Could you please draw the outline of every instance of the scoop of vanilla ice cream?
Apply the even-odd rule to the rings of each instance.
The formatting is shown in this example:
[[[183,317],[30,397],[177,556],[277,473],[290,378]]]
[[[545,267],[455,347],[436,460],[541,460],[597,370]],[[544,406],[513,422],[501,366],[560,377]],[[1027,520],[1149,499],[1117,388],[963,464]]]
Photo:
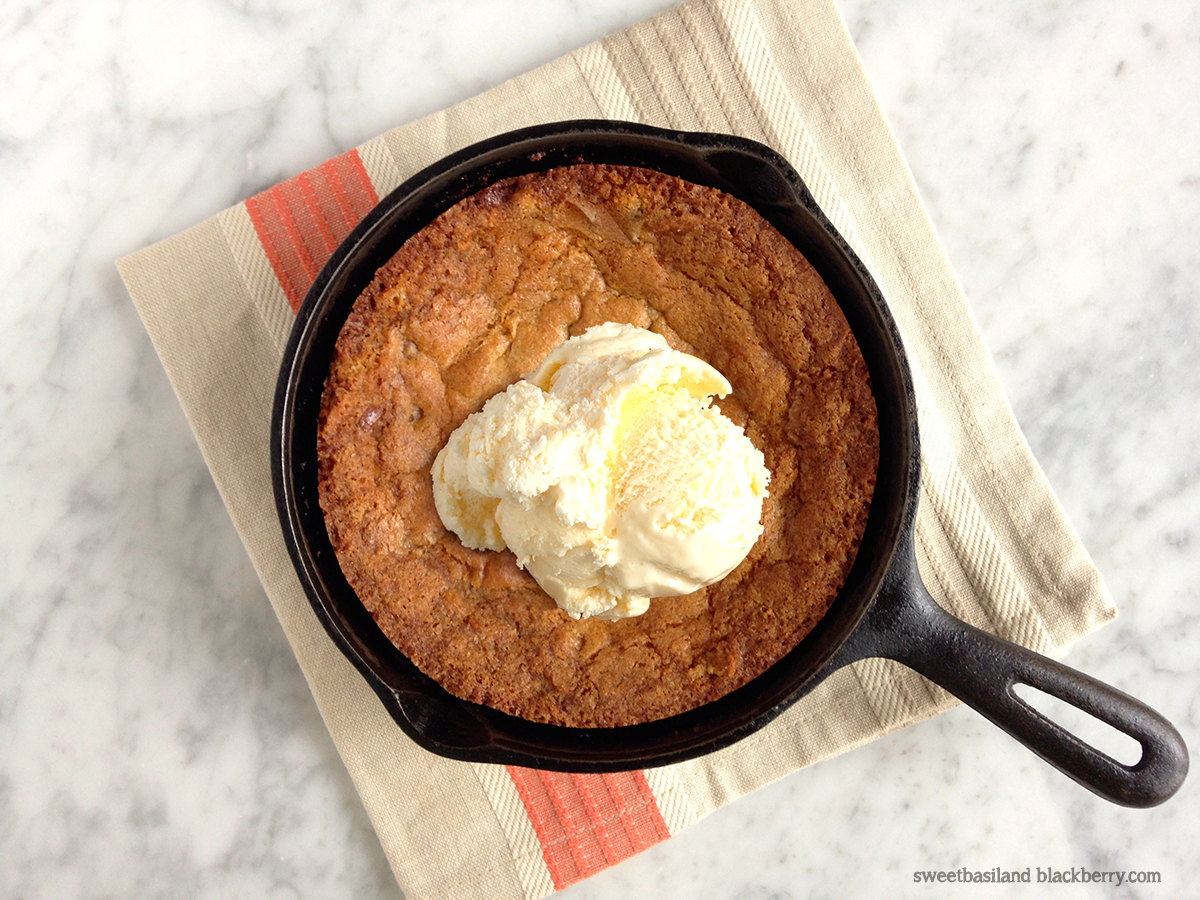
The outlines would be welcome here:
[[[436,458],[432,471],[435,503],[443,523],[473,549],[513,550],[517,560],[571,617],[621,618],[646,612],[651,598],[684,595],[724,577],[743,560],[762,532],[761,511],[770,476],[762,455],[739,427],[710,405],[712,396],[727,396],[731,385],[714,367],[694,357],[671,349],[660,335],[628,325],[608,323],[591,328],[554,349],[534,372],[491,399],[456,430]]]

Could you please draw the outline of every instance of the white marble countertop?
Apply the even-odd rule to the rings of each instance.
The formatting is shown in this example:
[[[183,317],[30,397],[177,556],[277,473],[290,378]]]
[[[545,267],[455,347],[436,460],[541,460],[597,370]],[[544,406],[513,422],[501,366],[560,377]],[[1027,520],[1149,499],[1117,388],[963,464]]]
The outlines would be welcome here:
[[[667,6],[667,0],[538,0],[363,2],[39,0],[0,8],[0,464],[0,897],[400,897],[385,859],[205,467],[165,376],[112,262],[390,127],[453,103]],[[1157,706],[1200,748],[1198,568],[1200,521],[1200,10],[1194,2],[956,3],[945,0],[843,0],[842,9],[982,328],[1022,428],[1122,610],[1120,620],[1075,646],[1066,661]],[[795,775],[726,808],[679,836],[564,892],[566,898],[1030,897],[1180,897],[1200,895],[1200,775],[1157,810],[1123,810],[1092,797],[969,711],[961,709]],[[996,887],[913,884],[914,871],[960,868],[1156,870],[1162,883]]]

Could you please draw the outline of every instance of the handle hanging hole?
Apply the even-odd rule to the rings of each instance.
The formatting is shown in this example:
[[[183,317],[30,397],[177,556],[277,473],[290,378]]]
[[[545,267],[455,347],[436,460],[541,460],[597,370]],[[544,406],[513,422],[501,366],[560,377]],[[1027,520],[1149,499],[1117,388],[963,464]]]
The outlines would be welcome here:
[[[1015,682],[1012,689],[1018,698],[1050,720],[1122,765],[1133,766],[1141,760],[1143,753],[1142,745],[1137,740],[1087,712],[1041,690],[1022,682]]]

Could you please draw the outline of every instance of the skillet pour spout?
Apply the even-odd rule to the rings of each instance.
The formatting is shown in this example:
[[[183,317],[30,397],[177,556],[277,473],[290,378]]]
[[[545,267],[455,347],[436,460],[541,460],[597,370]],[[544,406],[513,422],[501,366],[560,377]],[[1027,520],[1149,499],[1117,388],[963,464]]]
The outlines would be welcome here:
[[[1148,707],[1086,676],[973,628],[942,611],[921,584],[912,550],[920,461],[914,388],[899,331],[877,284],[785,159],[763,144],[730,135],[670,131],[627,122],[580,120],[533,126],[491,138],[439,160],[394,190],[355,228],[319,273],[298,314],[282,363],[272,420],[272,473],[283,536],[309,600],[331,637],[366,680],[401,729],[423,748],[454,759],[581,772],[619,771],[678,762],[718,750],[758,730],[841,666],[872,655],[896,659],[940,684],[1085,786],[1116,803],[1144,807],[1165,801],[1181,785],[1188,768],[1187,749],[1175,728]],[[724,191],[747,203],[799,249],[833,293],[861,349],[869,372],[879,420],[880,463],[865,532],[848,578],[819,625],[782,659],[742,688],[693,710],[661,720],[617,728],[581,729],[530,722],[456,698],[416,668],[379,629],[340,570],[318,498],[317,426],[324,384],[339,333],[357,297],[404,242],[456,202],[502,179],[580,162],[641,166]],[[1026,683],[1071,703],[1137,739],[1144,750],[1140,763],[1124,767],[1039,714],[1012,693],[1014,683]]]

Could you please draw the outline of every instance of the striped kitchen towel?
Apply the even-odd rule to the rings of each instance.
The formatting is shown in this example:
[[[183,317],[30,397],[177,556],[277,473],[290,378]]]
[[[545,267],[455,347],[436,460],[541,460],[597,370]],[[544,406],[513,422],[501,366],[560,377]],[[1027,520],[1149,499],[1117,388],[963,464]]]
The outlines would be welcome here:
[[[870,659],[840,671],[766,728],[729,748],[689,762],[644,771],[581,775],[455,762],[428,754],[406,738],[324,631],[295,577],[276,517],[269,466],[269,427],[276,376],[295,311],[326,258],[380,198],[420,169],[467,144],[520,126],[573,118],[614,118],[678,129],[734,133],[770,144],[795,166],[825,211],[874,273],[903,332],[918,387],[924,479],[918,523],[918,561],[933,596],[959,616],[1040,651],[1054,653],[1114,617],[1112,603],[1012,418],[962,295],[832,0],[693,0],[426,119],[394,129],[172,237],[120,260],[118,266],[200,443],[204,455],[405,893],[412,900],[485,897],[534,899],[587,877],[677,833],[716,809],[793,771],[945,710],[954,701],[910,671],[890,662]]]

